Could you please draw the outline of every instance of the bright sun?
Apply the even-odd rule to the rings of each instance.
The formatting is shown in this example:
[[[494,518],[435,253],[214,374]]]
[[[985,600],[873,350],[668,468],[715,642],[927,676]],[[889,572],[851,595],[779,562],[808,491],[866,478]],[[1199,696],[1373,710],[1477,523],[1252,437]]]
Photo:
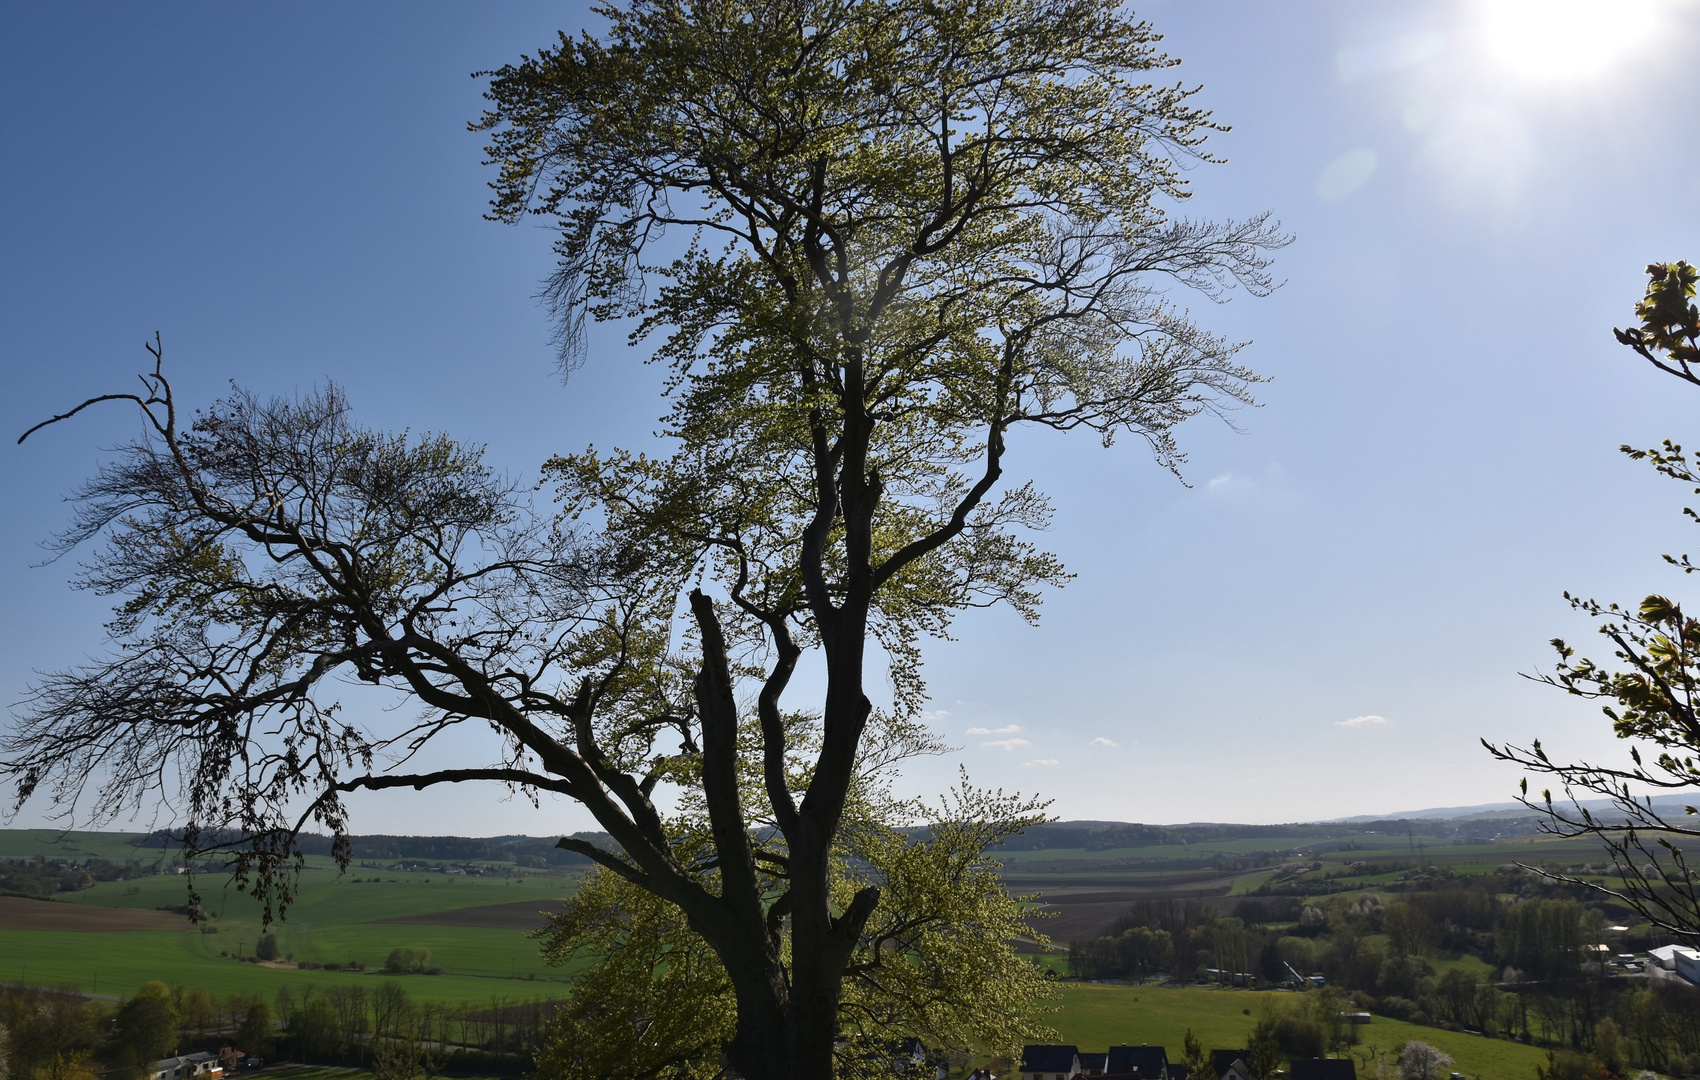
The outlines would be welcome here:
[[[1477,26],[1485,50],[1501,69],[1523,80],[1556,83],[1591,80],[1607,72],[1653,40],[1662,20],[1660,0],[1476,0]]]

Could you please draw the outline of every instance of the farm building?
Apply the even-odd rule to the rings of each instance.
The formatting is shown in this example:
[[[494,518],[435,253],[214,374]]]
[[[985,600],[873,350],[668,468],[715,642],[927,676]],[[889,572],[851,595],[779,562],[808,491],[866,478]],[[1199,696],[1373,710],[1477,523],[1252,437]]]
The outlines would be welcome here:
[[[1700,951],[1688,946],[1676,945],[1669,945],[1651,950],[1648,958],[1660,968],[1674,973],[1691,984],[1700,986]]]

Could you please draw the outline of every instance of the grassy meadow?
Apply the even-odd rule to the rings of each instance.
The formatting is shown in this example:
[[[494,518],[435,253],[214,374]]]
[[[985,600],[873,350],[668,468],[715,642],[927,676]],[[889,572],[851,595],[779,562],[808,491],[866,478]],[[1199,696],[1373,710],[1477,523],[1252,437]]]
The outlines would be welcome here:
[[[206,988],[214,994],[260,993],[400,981],[414,1000],[448,1004],[564,997],[574,970],[547,967],[526,928],[542,923],[538,911],[554,909],[578,885],[575,873],[523,871],[506,864],[498,877],[355,867],[340,875],[327,857],[310,857],[285,920],[272,926],[282,953],[299,961],[365,964],[366,971],[307,969],[242,963],[263,932],[260,906],[214,873],[196,876],[208,919],[204,926],[115,932],[27,929],[0,924],[0,982],[23,982],[126,997],[150,979]],[[1067,974],[1066,945],[1071,937],[1092,936],[1136,898],[1211,898],[1222,911],[1267,883],[1285,895],[1342,895],[1383,889],[1418,869],[1461,875],[1485,873],[1512,862],[1577,869],[1602,860],[1595,844],[1524,836],[1483,841],[1341,832],[1321,836],[1312,828],[1292,835],[1106,849],[1048,848],[1002,852],[1009,886],[1058,916],[1045,926],[1060,948],[1033,958],[1060,974]],[[1093,1051],[1126,1041],[1163,1044],[1176,1056],[1189,1027],[1208,1047],[1243,1046],[1262,1006],[1282,992],[1069,982],[1056,983],[1055,1009],[1046,1020],[1065,1041]],[[1453,1055],[1457,1072],[1493,1080],[1532,1080],[1546,1052],[1520,1044],[1377,1017],[1360,1031],[1359,1061],[1378,1050],[1392,1056],[1407,1039],[1422,1039]],[[124,835],[0,829],[0,858],[92,858],[169,867],[170,853],[135,848]],[[57,896],[68,905],[153,912],[185,904],[190,882],[180,873],[152,873]],[[440,974],[384,974],[382,964],[393,948],[427,948]],[[320,1071],[291,1080],[361,1080],[366,1074],[351,1070]],[[1487,969],[1481,961],[1465,957],[1435,964]]]
[[[1171,1058],[1178,1058],[1188,1028],[1208,1048],[1243,1048],[1265,1000],[1288,996],[1285,992],[1127,985],[1067,983],[1058,985],[1057,1011],[1047,1019],[1063,1042],[1077,1044],[1082,1050],[1101,1051],[1120,1043],[1165,1045]],[[1378,1016],[1360,1029],[1360,1044],[1354,1048],[1362,1076],[1364,1055],[1379,1048],[1392,1062],[1400,1045],[1415,1038],[1437,1047],[1454,1058],[1453,1070],[1488,1080],[1534,1080],[1536,1065],[1546,1065],[1546,1051],[1514,1042],[1410,1024]]]
[[[578,884],[576,875],[552,874],[498,877],[353,869],[341,876],[329,867],[312,866],[301,874],[298,892],[283,921],[272,924],[281,952],[297,961],[363,963],[368,971],[332,971],[276,967],[239,962],[237,956],[251,956],[263,931],[261,906],[216,875],[198,875],[194,881],[209,917],[203,927],[182,929],[96,932],[0,928],[0,981],[74,987],[89,993],[128,995],[150,978],[206,988],[213,993],[256,992],[272,997],[280,987],[322,987],[400,978],[413,998],[426,1001],[477,1002],[496,997],[523,999],[567,996],[570,971],[545,965],[524,926],[543,922],[532,912],[556,909]],[[76,906],[153,910],[186,904],[189,882],[182,874],[158,874],[105,883],[58,898]],[[427,947],[439,975],[389,975],[380,972],[391,949]],[[78,854],[119,861],[136,858],[136,850],[78,835],[71,840]],[[0,832],[0,857],[40,853],[37,839]],[[494,905],[507,906],[493,914],[476,911]],[[436,917],[464,925],[433,925]]]

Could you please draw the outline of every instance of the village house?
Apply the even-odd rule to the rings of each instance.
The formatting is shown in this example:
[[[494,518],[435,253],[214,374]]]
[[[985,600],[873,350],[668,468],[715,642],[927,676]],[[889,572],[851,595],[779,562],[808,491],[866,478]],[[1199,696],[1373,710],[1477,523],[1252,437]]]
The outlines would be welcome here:
[[[1210,1051],[1210,1067],[1194,1076],[1184,1064],[1169,1061],[1164,1046],[1122,1044],[1110,1047],[1106,1053],[1082,1052],[1073,1044],[1035,1044],[1024,1047],[1019,1074],[1020,1080],[1202,1080],[1254,1080],[1246,1049],[1219,1049]],[[1349,1060],[1303,1059],[1295,1062],[1289,1080],[1356,1080],[1354,1067]]]
[[[148,1074],[148,1080],[222,1080],[225,1073],[217,1057],[208,1051],[158,1060],[151,1065]]]
[[[1220,1049],[1211,1051],[1211,1065],[1215,1080],[1254,1080],[1248,1062],[1248,1051],[1244,1049]]]
[[[1290,1061],[1289,1080],[1356,1080],[1355,1062],[1349,1058],[1341,1059],[1311,1058],[1298,1058]]]
[[[1142,1044],[1137,1046],[1123,1045],[1109,1047],[1105,1077],[1137,1077],[1141,1080],[1171,1080],[1168,1061],[1164,1047]]]
[[[1069,1080],[1081,1072],[1078,1050],[1075,1045],[1049,1044],[1024,1045],[1019,1073],[1021,1080]]]

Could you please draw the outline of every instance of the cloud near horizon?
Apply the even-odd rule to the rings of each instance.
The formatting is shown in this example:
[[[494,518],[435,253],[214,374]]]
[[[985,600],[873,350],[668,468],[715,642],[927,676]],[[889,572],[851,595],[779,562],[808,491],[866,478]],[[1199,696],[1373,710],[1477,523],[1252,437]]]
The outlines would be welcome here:
[[[969,735],[1010,735],[1020,731],[1021,727],[1015,724],[1011,724],[995,729],[990,729],[983,727],[970,727],[964,732]]]
[[[1335,726],[1356,727],[1379,725],[1385,725],[1391,723],[1386,718],[1378,715],[1370,714],[1351,718],[1337,722]]]
[[[1089,747],[1119,748],[1120,744],[1105,737],[1095,737],[1090,741]]]
[[[1021,738],[1010,738],[1010,739],[982,742],[981,747],[995,747],[1007,750],[1017,747],[1023,747],[1031,745],[1029,741]]]
[[[1040,758],[1024,762],[1024,766],[1035,767],[1045,767],[1058,765],[1061,762],[1057,759]]]

